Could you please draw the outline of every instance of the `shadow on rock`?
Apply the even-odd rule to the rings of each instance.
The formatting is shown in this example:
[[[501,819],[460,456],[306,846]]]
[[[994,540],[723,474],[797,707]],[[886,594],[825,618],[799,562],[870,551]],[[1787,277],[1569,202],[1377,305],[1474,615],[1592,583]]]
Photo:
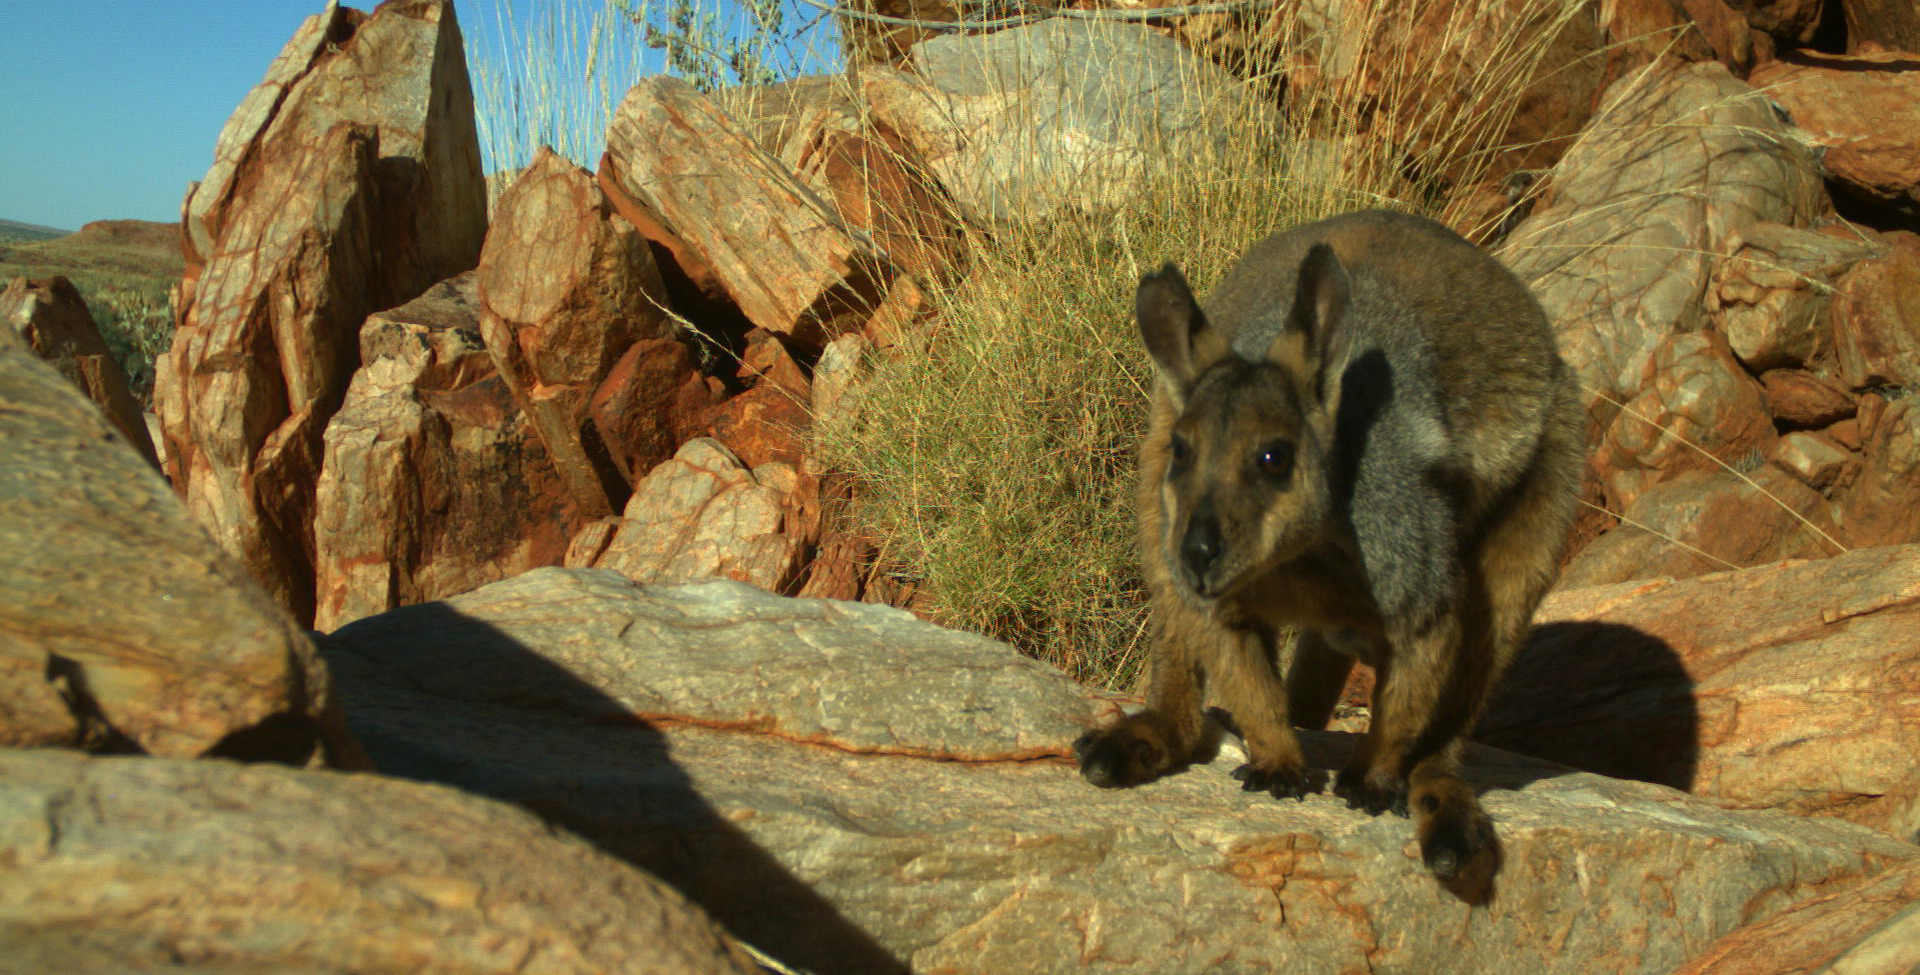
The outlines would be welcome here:
[[[1662,639],[1630,626],[1598,622],[1556,622],[1536,627],[1499,685],[1472,739],[1480,743],[1613,777],[1655,783],[1691,791],[1699,758],[1699,717],[1694,695],[1695,683],[1676,651]]]
[[[319,640],[334,675],[348,723],[383,774],[444,784],[518,804],[671,884],[740,938],[785,963],[820,974],[905,972],[908,968],[706,802],[685,770],[674,761],[665,735],[599,691],[497,629],[438,603],[427,603],[352,624]]]

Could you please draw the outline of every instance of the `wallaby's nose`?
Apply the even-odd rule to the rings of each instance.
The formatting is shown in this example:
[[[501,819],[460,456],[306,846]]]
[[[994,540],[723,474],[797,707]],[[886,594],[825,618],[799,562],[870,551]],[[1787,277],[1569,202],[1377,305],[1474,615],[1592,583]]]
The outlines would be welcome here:
[[[1202,512],[1196,514],[1189,524],[1181,544],[1181,556],[1191,576],[1195,587],[1203,592],[1208,571],[1221,553],[1222,541],[1218,525],[1210,513]]]

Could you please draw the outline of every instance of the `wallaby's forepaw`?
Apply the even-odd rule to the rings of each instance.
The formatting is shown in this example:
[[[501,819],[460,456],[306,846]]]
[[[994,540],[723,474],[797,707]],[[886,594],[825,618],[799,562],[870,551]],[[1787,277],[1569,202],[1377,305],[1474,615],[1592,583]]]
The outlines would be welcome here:
[[[1090,730],[1075,741],[1073,748],[1082,774],[1091,784],[1103,788],[1129,787],[1149,781],[1171,768],[1175,760],[1154,728],[1145,721],[1129,719],[1107,728]]]
[[[1291,798],[1303,801],[1307,795],[1321,792],[1325,784],[1325,774],[1299,765],[1292,765],[1271,769],[1260,769],[1250,763],[1241,765],[1230,774],[1242,783],[1243,792],[1269,792],[1276,798]]]
[[[1403,818],[1408,816],[1408,783],[1404,777],[1392,777],[1363,768],[1348,767],[1336,775],[1334,788],[1335,794],[1346,800],[1349,808],[1365,810],[1369,815],[1378,815],[1389,810]]]
[[[1439,879],[1445,881],[1460,877],[1476,859],[1492,854],[1497,841],[1490,818],[1482,810],[1470,787],[1457,779],[1445,779],[1416,789],[1413,804],[1416,817],[1416,831],[1425,865]]]

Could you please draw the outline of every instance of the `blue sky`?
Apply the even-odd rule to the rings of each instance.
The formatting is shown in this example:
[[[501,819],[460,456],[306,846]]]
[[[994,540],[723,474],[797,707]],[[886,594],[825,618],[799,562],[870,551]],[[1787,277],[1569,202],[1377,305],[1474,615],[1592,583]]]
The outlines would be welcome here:
[[[0,0],[0,181],[0,218],[70,230],[96,219],[175,220],[186,185],[206,172],[221,125],[304,18],[324,7],[320,0]],[[499,0],[461,0],[455,10],[468,37],[498,38]],[[545,4],[559,3],[594,12],[602,0],[512,0],[519,24],[537,22]],[[372,9],[375,0],[344,0],[344,5]]]

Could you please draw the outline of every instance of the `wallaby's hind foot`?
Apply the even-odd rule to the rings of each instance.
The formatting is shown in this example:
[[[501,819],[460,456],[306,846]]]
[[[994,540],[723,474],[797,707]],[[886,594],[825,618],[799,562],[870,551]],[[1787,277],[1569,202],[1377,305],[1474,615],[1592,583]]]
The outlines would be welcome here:
[[[1191,758],[1192,745],[1182,745],[1172,722],[1159,713],[1149,710],[1128,716],[1111,726],[1088,731],[1075,741],[1073,747],[1082,775],[1093,785],[1103,788],[1123,788],[1139,785],[1186,764]]]

